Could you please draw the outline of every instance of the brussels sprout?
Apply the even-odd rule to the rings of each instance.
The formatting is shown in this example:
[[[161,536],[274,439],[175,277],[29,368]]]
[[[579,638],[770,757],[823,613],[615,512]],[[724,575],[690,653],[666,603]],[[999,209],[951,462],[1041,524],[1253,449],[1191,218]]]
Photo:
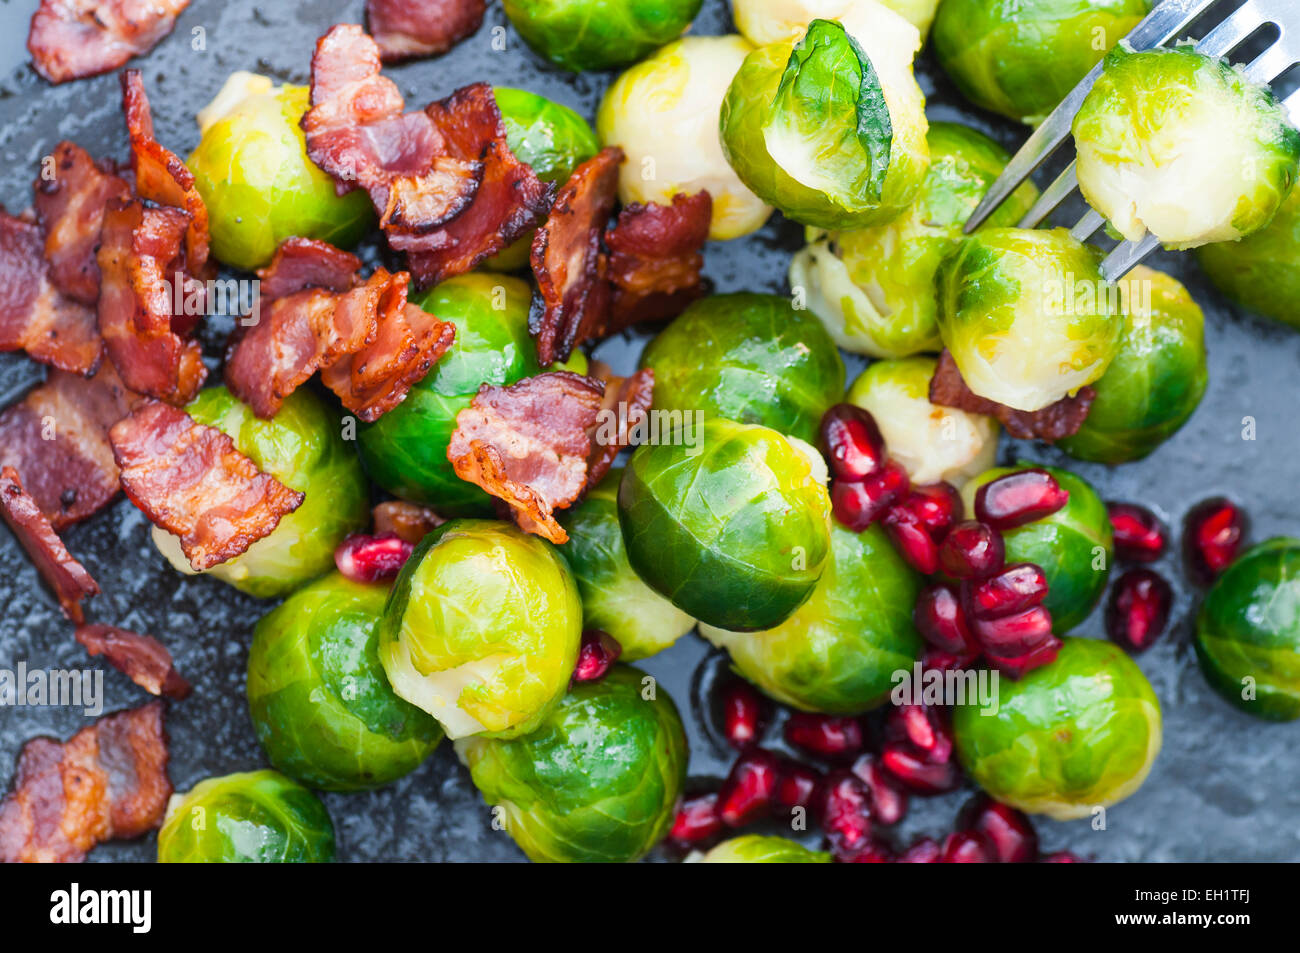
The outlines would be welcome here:
[[[920,44],[915,27],[885,8],[872,4],[860,8],[871,28],[851,35],[839,22],[815,19],[798,43],[774,43],[749,53],[724,97],[720,118],[723,152],[743,182],[761,198],[798,222],[826,229],[860,228],[892,221],[911,203],[919,190],[929,164],[923,97],[911,71],[911,57]]]
[[[997,143],[972,128],[949,123],[933,123],[927,136],[932,164],[914,204],[891,224],[817,236],[792,259],[789,276],[791,288],[804,290],[809,308],[823,321],[838,345],[852,352],[887,358],[940,349],[935,278],[940,263],[956,248],[962,237],[962,226],[1007,163],[1009,156]],[[1011,194],[989,220],[988,227],[1015,225],[1034,201],[1038,190],[1028,181]]]
[[[320,239],[341,247],[351,247],[375,224],[369,197],[362,189],[338,196],[333,179],[309,160],[299,121],[309,106],[309,89],[300,85],[271,89],[268,80],[260,92],[240,96],[251,74],[236,74],[210,109],[200,115],[204,126],[201,141],[187,163],[208,211],[213,255],[225,264],[248,271],[267,264],[281,241],[292,236]]]
[[[458,478],[446,454],[458,413],[468,406],[482,383],[501,386],[538,373],[536,351],[527,329],[531,290],[526,282],[510,276],[471,273],[448,279],[412,300],[419,306],[456,326],[455,345],[411,390],[405,401],[372,424],[359,427],[358,446],[367,471],[375,482],[398,497],[438,507],[439,512],[453,516],[491,513],[491,498],[479,488]]]
[[[1210,684],[1228,701],[1247,713],[1270,720],[1289,721],[1300,717],[1300,539],[1275,538],[1253,547],[1237,559],[1215,582],[1206,597],[1198,616],[1195,646],[1200,664]]]
[[[814,449],[762,426],[741,424],[722,418],[709,418],[696,431],[689,447],[683,430],[669,436],[671,442],[638,447],[623,475],[618,494],[619,514],[630,564],[647,584],[700,622],[737,632],[772,628],[788,618],[811,594],[830,554],[829,499],[825,487],[825,464]]]
[[[1184,46],[1135,52],[1119,46],[1105,57],[1104,68],[1073,120],[1079,185],[1084,197],[1124,238],[1138,242],[1150,232],[1167,247],[1179,249],[1238,239],[1267,226],[1296,181],[1300,147],[1300,135],[1269,88],[1253,85],[1239,68]]]
[[[1064,469],[1021,463],[1014,467],[1000,467],[987,471],[965,485],[962,491],[966,512],[973,514],[977,489],[995,478],[1032,467],[1045,470],[1070,494],[1066,507],[1043,519],[1003,532],[1007,563],[1030,562],[1042,568],[1050,588],[1043,604],[1052,613],[1054,633],[1063,634],[1083,621],[1100,599],[1106,584],[1113,555],[1113,532],[1105,505],[1091,486],[1080,477]]]
[[[1151,9],[1153,0],[1022,0],[1013,4],[997,0],[945,0],[933,24],[933,46],[942,67],[968,99],[981,107],[1030,124],[1040,123],[1110,49],[1128,34]]]
[[[1207,244],[1196,250],[1197,260],[1214,285],[1223,293],[1244,307],[1300,329],[1300,188],[1293,188],[1268,226],[1239,241]]]
[[[174,794],[169,802],[162,828],[158,835],[158,863],[308,863],[331,862],[335,859],[335,838],[332,822],[323,804],[310,790],[274,771],[264,770],[205,779],[185,794]]]
[[[878,423],[892,457],[904,466],[914,485],[947,481],[957,486],[994,465],[1000,428],[992,417],[930,404],[929,385],[937,365],[935,358],[919,356],[898,360],[879,361],[870,365],[851,386],[845,400],[869,411]]]
[[[622,649],[621,660],[633,661],[651,656],[667,648],[695,626],[695,621],[645,584],[629,565],[618,515],[617,494],[623,471],[616,467],[577,505],[559,516],[570,540],[562,549],[575,578],[582,603],[584,629],[601,629],[618,641]]]
[[[286,399],[280,411],[270,420],[260,419],[222,385],[203,390],[184,410],[196,421],[230,435],[237,449],[283,484],[306,495],[301,507],[282,518],[274,531],[251,545],[243,554],[204,571],[257,598],[279,597],[334,569],[333,550],[348,535],[363,528],[369,521],[369,489],[363,470],[342,434],[343,426],[336,414],[312,390],[302,387]],[[161,553],[182,573],[195,574],[183,552],[179,538],[155,526],[152,539]]]
[[[590,361],[585,353],[580,350],[574,349],[567,360],[554,362],[545,369],[546,372],[553,372],[566,371],[582,375],[587,375],[590,369]]]
[[[646,854],[672,825],[674,806],[683,788],[688,758],[687,738],[673,701],[638,669],[617,664],[600,680],[575,684],[535,732],[514,740],[471,738],[455,742],[457,750],[488,805],[504,807],[507,832],[534,862],[630,862]]]
[[[299,590],[257,623],[249,655],[247,685],[249,705],[256,734],[274,767],[304,784],[323,790],[348,791],[377,787],[397,779],[417,768],[435,748],[443,735],[435,719],[395,695],[379,662],[377,629],[388,595],[388,587],[354,582],[335,572]]]
[[[953,708],[955,745],[962,764],[974,781],[996,800],[1031,813],[1044,813],[1058,821],[1088,816],[1096,807],[1113,805],[1134,793],[1143,783],[1162,745],[1161,705],[1143,673],[1122,649],[1107,641],[1067,637],[1055,662],[1033,670],[1017,681],[1001,680],[996,714],[971,703]]]
[[[1019,410],[1036,411],[1101,378],[1114,356],[1124,324],[1116,286],[1105,283],[1100,274],[1101,251],[1075,241],[1065,229],[1045,230],[994,228],[969,236],[939,269],[939,330],[967,385],[976,394]]]
[[[636,62],[657,48],[677,38],[686,30],[702,5],[702,0],[503,0],[505,14],[521,36],[532,49],[553,63],[571,71],[600,70]]]
[[[831,853],[811,850],[792,840],[779,836],[743,835],[721,842],[699,858],[700,862],[713,863],[831,863]]]
[[[1095,383],[1096,399],[1079,432],[1057,444],[1078,459],[1115,464],[1143,458],[1179,429],[1197,407],[1208,383],[1202,312],[1178,280],[1140,265],[1125,278],[1122,284],[1129,289],[1124,331],[1115,357],[1105,375]]]
[[[379,628],[379,657],[395,693],[438,719],[451,739],[484,732],[496,737],[516,737],[536,729],[563,693],[572,674],[582,633],[582,610],[575,582],[565,561],[551,544],[503,522],[459,518],[434,529],[415,549],[395,583]]]
[[[835,525],[831,529],[832,555],[811,597],[785,622],[764,632],[734,633],[701,624],[700,633],[714,644],[728,650],[737,672],[777,701],[806,711],[852,715],[874,708],[886,700],[894,684],[893,673],[911,669],[923,646],[912,622],[912,612],[923,581],[899,554],[878,525],[860,534]]]
[[[940,0],[878,0],[881,4],[904,18],[916,27],[921,36],[923,43],[928,35],[940,4]]]
[[[640,365],[655,372],[654,404],[658,409],[700,411],[746,423],[757,423],[812,443],[817,440],[819,422],[826,409],[842,397],[846,372],[838,350],[819,321],[809,313],[794,310],[786,298],[767,294],[740,293],[708,297],[693,303],[644,349]]]

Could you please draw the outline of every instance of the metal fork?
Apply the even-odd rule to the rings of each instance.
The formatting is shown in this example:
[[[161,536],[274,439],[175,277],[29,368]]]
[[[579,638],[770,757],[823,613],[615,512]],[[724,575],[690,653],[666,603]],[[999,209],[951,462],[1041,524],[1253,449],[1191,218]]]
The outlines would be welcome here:
[[[1248,0],[1195,45],[1196,51],[1215,57],[1227,57],[1262,26],[1272,23],[1281,30],[1278,40],[1244,68],[1250,81],[1260,84],[1270,84],[1300,60],[1300,0]],[[967,234],[978,228],[1029,175],[1060,148],[1070,136],[1073,119],[1103,68],[1099,62],[1035,131],[1015,155],[964,226]],[[1124,38],[1134,50],[1151,49],[1179,36],[1194,19],[1218,0],[1163,0]],[[1074,160],[1045,191],[1019,224],[1023,228],[1035,228],[1078,188],[1076,165]],[[1107,281],[1118,280],[1159,246],[1159,241],[1149,233],[1141,242],[1122,241],[1103,261],[1102,274]],[[1090,209],[1070,230],[1078,241],[1086,241],[1106,223],[1102,215]],[[1282,102],[1294,122],[1300,127],[1300,89]]]

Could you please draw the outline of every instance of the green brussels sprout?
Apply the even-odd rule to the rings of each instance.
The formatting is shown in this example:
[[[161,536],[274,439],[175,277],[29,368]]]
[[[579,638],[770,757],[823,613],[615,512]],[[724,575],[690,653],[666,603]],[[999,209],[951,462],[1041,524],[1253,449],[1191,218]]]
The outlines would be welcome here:
[[[1042,813],[1061,821],[1087,816],[1097,807],[1108,807],[1131,795],[1142,785],[1163,743],[1160,705],[1145,675],[1124,651],[1108,641],[1067,637],[1055,661],[1033,670],[1017,681],[1001,680],[996,713],[975,703],[953,707],[954,744],[966,773],[994,799],[1030,813]]]
[[[708,641],[729,651],[735,670],[769,696],[782,703],[805,711],[852,715],[880,706],[894,686],[894,672],[911,669],[923,646],[912,621],[912,610],[924,580],[902,558],[879,525],[857,534],[836,524],[831,529],[832,555],[809,600],[779,626],[760,632],[736,633],[701,624],[700,632]]]
[[[1198,248],[1195,254],[1202,269],[1221,292],[1245,308],[1300,329],[1300,188],[1293,188],[1268,226],[1239,241],[1207,244]]]
[[[1300,134],[1268,88],[1252,84],[1241,69],[1221,59],[1206,56],[1187,46],[1135,52],[1120,46],[1106,56],[1104,68],[1073,120],[1079,186],[1085,198],[1126,240],[1139,241],[1150,232],[1167,247],[1181,249],[1242,238],[1268,225],[1297,180]]]
[[[1000,428],[993,417],[930,404],[929,385],[938,361],[925,355],[897,360],[878,361],[870,365],[853,383],[846,396],[847,401],[869,411],[878,423],[892,457],[905,468],[913,484],[925,484],[947,481],[957,486],[994,465]]]
[[[942,67],[966,98],[981,107],[1035,126],[1042,121],[1102,58],[1106,51],[1123,39],[1151,9],[1153,0],[1024,0],[1012,4],[997,0],[945,0],[933,24],[933,46]]]
[[[679,37],[688,27],[702,6],[702,0],[502,0],[506,16],[528,45],[552,63],[574,72],[606,69],[634,63],[661,46]]]
[[[256,598],[281,597],[334,569],[334,550],[346,536],[364,528],[370,520],[369,489],[362,467],[344,437],[342,421],[311,389],[301,388],[288,397],[274,418],[264,421],[222,385],[204,389],[184,410],[197,422],[229,434],[238,450],[286,486],[306,494],[302,506],[282,518],[274,531],[251,545],[243,554],[204,571]],[[194,575],[178,537],[156,526],[152,533],[155,545],[174,567],[185,574]]]
[[[536,862],[630,862],[643,856],[668,832],[685,778],[689,750],[684,729],[674,702],[638,669],[617,664],[601,680],[576,683],[535,731],[519,739],[468,738],[456,742],[456,749],[488,806],[504,808],[506,830],[530,859]]]
[[[674,195],[709,191],[712,201],[709,237],[715,240],[736,238],[759,229],[773,210],[743,184],[724,156],[718,133],[718,114],[727,88],[753,46],[737,35],[717,37],[683,37],[621,74],[606,91],[597,114],[596,125],[603,145],[620,147],[627,157],[619,172],[619,196],[624,205],[634,202],[668,204]]]
[[[797,43],[776,43],[751,51],[733,79],[721,106],[720,123],[723,151],[741,180],[761,198],[800,223],[827,229],[861,228],[894,220],[913,202],[929,165],[924,99],[911,71],[911,56],[920,44],[916,29],[888,9],[872,4],[860,8],[874,29],[851,34],[838,22],[816,19]]]
[[[711,863],[831,863],[833,858],[829,852],[811,850],[792,840],[780,836],[742,835],[722,842],[698,858],[700,862]]]
[[[374,226],[374,213],[367,193],[358,190],[339,196],[333,179],[307,158],[304,134],[298,122],[309,107],[309,89],[303,85],[273,89],[266,78],[236,73],[210,109],[201,114],[202,139],[186,163],[208,210],[213,255],[225,264],[248,271],[266,265],[283,239],[295,236],[319,239],[344,248],[354,245]]]
[[[435,506],[446,515],[475,515],[491,513],[491,498],[474,484],[459,479],[446,455],[458,413],[469,405],[482,383],[503,387],[538,372],[535,347],[527,331],[531,292],[528,283],[510,276],[474,273],[454,277],[413,298],[415,304],[456,326],[455,346],[412,388],[405,401],[373,423],[360,425],[357,444],[369,476],[385,489],[401,498]]]
[[[1206,597],[1198,616],[1195,645],[1198,659],[1209,682],[1226,700],[1249,714],[1274,721],[1289,721],[1300,717],[1300,539],[1275,538],[1245,551],[1215,582]]]
[[[1121,283],[1129,289],[1124,331],[1116,355],[1104,376],[1094,384],[1096,398],[1079,432],[1057,444],[1076,459],[1116,464],[1143,458],[1179,429],[1198,406],[1207,386],[1207,368],[1203,329],[1204,316],[1185,288],[1170,276],[1139,265]]]
[[[774,294],[739,293],[707,297],[692,304],[645,347],[640,364],[655,373],[654,405],[660,409],[704,412],[746,423],[757,423],[815,444],[822,415],[843,394],[845,375],[843,360],[821,323],[811,314],[793,309],[788,299]]]
[[[310,790],[274,771],[262,770],[206,779],[184,794],[174,794],[170,799],[162,827],[158,835],[158,863],[331,863],[335,858],[335,837],[332,822],[323,804]]]
[[[1124,324],[1116,286],[1105,283],[1100,274],[1101,251],[1075,241],[1065,229],[1045,230],[993,228],[970,235],[942,265],[938,274],[940,334],[970,389],[978,395],[1019,410],[1034,411],[1047,406],[1102,377],[1115,354]]]
[[[257,623],[248,659],[247,694],[255,732],[273,767],[314,788],[335,791],[353,791],[381,786],[404,776],[422,764],[443,736],[438,722],[394,693],[379,662],[377,629],[388,597],[388,587],[354,582],[335,572],[299,590]]]
[[[645,584],[629,565],[618,514],[617,493],[624,470],[615,468],[574,507],[558,515],[569,536],[569,542],[561,549],[573,573],[582,602],[584,629],[601,629],[618,641],[622,649],[621,660],[633,661],[651,656],[667,648],[694,627],[696,621]]]
[[[396,580],[379,627],[379,658],[397,695],[434,716],[451,739],[482,733],[509,739],[537,729],[565,691],[576,661],[582,630],[582,608],[572,573],[554,546],[505,522],[458,518],[435,529],[418,545]]]
[[[787,619],[811,594],[830,556],[830,509],[824,462],[814,448],[765,427],[741,424],[722,418],[708,418],[688,446],[684,430],[669,435],[669,442],[639,446],[625,469],[618,495],[619,514],[629,562],[647,584],[700,622],[734,631],[769,629]]]
[[[1043,605],[1052,613],[1054,633],[1065,633],[1083,621],[1099,601],[1106,584],[1113,555],[1113,532],[1105,505],[1092,487],[1080,477],[1066,470],[1034,464],[1021,463],[1013,467],[998,467],[985,472],[965,485],[961,493],[967,514],[974,514],[975,495],[979,487],[999,477],[1031,467],[1049,472],[1070,495],[1065,507],[1042,519],[1003,532],[1007,563],[1030,562],[1042,568],[1050,589]]]
[[[927,137],[931,158],[930,168],[914,204],[891,224],[814,236],[808,246],[793,257],[788,277],[792,288],[805,290],[808,307],[822,320],[839,346],[847,350],[885,359],[940,349],[935,278],[940,264],[960,243],[964,224],[1010,158],[997,143],[972,128],[950,123],[932,123]],[[1032,204],[1038,193],[1032,182],[1026,181],[995,211],[986,228],[1015,225]]]
[[[586,376],[590,369],[590,361],[586,354],[580,350],[574,349],[568,359],[563,361],[556,361],[543,370],[547,372],[555,372],[566,371]]]

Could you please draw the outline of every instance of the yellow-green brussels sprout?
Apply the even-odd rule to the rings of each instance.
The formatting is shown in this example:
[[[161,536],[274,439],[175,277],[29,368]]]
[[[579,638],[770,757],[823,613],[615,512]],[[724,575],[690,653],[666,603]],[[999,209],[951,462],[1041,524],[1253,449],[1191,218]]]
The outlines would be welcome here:
[[[874,32],[883,29],[894,30],[892,38],[907,48],[909,56],[917,50],[938,5],[937,0],[732,0],[733,19],[739,32],[755,46],[786,42],[792,43],[805,34],[812,21],[818,19],[839,21],[861,43],[869,42]],[[897,23],[899,19],[907,21],[918,33],[916,40]],[[881,9],[894,13],[896,17],[882,16]]]
[[[331,862],[335,859],[334,827],[324,806],[310,790],[274,771],[264,770],[205,779],[185,794],[172,795],[158,839],[158,863],[308,863]]]
[[[369,522],[369,489],[363,470],[343,434],[343,424],[337,415],[309,388],[301,388],[286,399],[280,411],[271,420],[263,420],[222,385],[205,389],[184,409],[197,422],[217,429],[232,437],[235,447],[263,471],[306,496],[300,508],[282,517],[274,531],[248,548],[243,554],[204,571],[244,592],[259,598],[280,597],[334,569],[334,549],[348,535],[361,529]],[[195,574],[183,552],[179,538],[156,526],[153,531],[154,544],[175,568],[187,574]]]
[[[992,417],[930,404],[929,385],[937,364],[936,359],[924,355],[898,360],[879,361],[872,364],[855,380],[846,397],[847,401],[869,411],[878,423],[892,457],[904,466],[913,484],[924,484],[947,481],[957,486],[994,465],[1000,428]]]
[[[826,229],[860,228],[892,221],[913,201],[922,184],[929,162],[923,97],[911,71],[911,57],[920,44],[916,29],[888,9],[872,4],[861,8],[871,27],[851,35],[839,22],[815,19],[797,43],[776,43],[756,49],[747,56],[723,99],[720,122],[723,152],[743,182],[764,200],[798,222]]]
[[[1179,429],[1197,407],[1208,384],[1202,313],[1185,288],[1170,276],[1139,265],[1121,283],[1127,290],[1128,305],[1124,314],[1125,328],[1116,354],[1105,375],[1094,384],[1096,398],[1079,432],[1057,444],[1078,459],[1115,464],[1143,458]]]
[[[601,679],[575,684],[536,731],[514,741],[473,737],[455,743],[487,805],[504,808],[506,831],[534,862],[630,862],[643,856],[662,838],[672,824],[674,808],[683,787],[688,759],[687,739],[677,709],[668,695],[640,670],[618,664]]]
[[[742,835],[722,842],[698,858],[699,862],[712,863],[831,863],[833,858],[829,852],[811,850],[792,840],[780,836]]]
[[[1244,307],[1300,329],[1300,188],[1293,188],[1268,226],[1239,241],[1208,244],[1196,249],[1196,256],[1203,270],[1220,291]]]
[[[736,671],[778,702],[806,711],[852,715],[877,707],[889,697],[897,670],[910,670],[923,647],[912,621],[912,610],[924,581],[896,551],[879,525],[858,534],[834,524],[831,531],[832,555],[811,597],[792,616],[775,628],[756,632],[731,632],[701,624],[700,633],[715,645],[727,649]]]
[[[964,224],[1010,158],[997,143],[972,128],[950,123],[933,123],[928,132],[931,165],[916,200],[901,216],[885,226],[814,235],[809,245],[793,257],[789,274],[791,287],[805,292],[808,307],[824,322],[837,344],[847,350],[877,357],[900,357],[940,349],[935,278],[939,265],[960,243]],[[1037,189],[1027,180],[998,208],[985,227],[1014,226],[1037,198]]]
[[[511,23],[532,49],[553,63],[571,71],[599,70],[633,63],[682,34],[699,11],[703,0],[503,0],[504,10]]]
[[[1038,124],[1079,83],[1110,48],[1119,42],[1151,10],[1153,0],[1021,0],[1011,3],[1000,0],[944,0],[933,26],[933,46],[942,67],[969,100],[981,107],[1030,124]]]
[[[1253,85],[1240,69],[1221,59],[1204,56],[1188,46],[1135,52],[1120,46],[1107,55],[1103,71],[1073,120],[1078,179],[1083,196],[1126,240],[1139,241],[1149,232],[1170,248],[1191,248],[1211,242],[1233,241],[1267,226],[1296,182],[1300,135],[1269,88]]]
[[[1100,273],[1101,251],[1075,241],[1065,229],[1035,230],[996,227],[970,235],[942,265],[938,274],[940,334],[972,392],[1021,411],[1039,410],[1101,378],[1115,354],[1124,323],[1116,287],[1104,282]]]
[[[499,521],[458,519],[436,528],[418,545],[394,584],[379,630],[379,657],[395,693],[435,717],[451,739],[483,733],[496,737],[516,737],[535,730],[564,693],[575,665],[582,629],[582,608],[571,571],[556,549],[546,541]]]
[[[815,449],[765,427],[741,424],[722,418],[710,418],[693,433],[678,430],[666,443],[641,445],[632,456],[619,487],[619,514],[630,564],[647,584],[700,622],[735,631],[767,630],[786,620],[811,594],[830,554],[830,502],[825,486],[825,464]]]
[[[619,172],[619,198],[625,204],[635,202],[669,204],[673,196],[707,190],[713,200],[709,237],[717,241],[739,237],[761,228],[773,210],[744,185],[724,156],[718,133],[719,110],[728,86],[753,47],[738,35],[716,37],[686,37],[672,43],[620,75],[606,91],[597,114],[596,125],[603,145],[621,147],[627,157]]]
[[[335,572],[299,590],[258,622],[248,657],[247,694],[255,732],[273,767],[314,788],[336,791],[360,790],[388,784],[418,767],[436,747],[443,734],[436,720],[394,694],[378,658],[378,629],[388,595],[388,587],[354,582]]]
[[[787,298],[774,295],[740,293],[713,296],[694,302],[644,349],[640,366],[655,371],[654,404],[662,410],[700,411],[746,423],[757,423],[811,443],[816,441],[821,417],[843,394],[845,372],[842,358],[821,323],[808,312],[794,310]]]
[[[309,160],[299,121],[309,106],[309,88],[300,85],[272,89],[269,79],[239,72],[232,77],[214,103],[200,115],[202,140],[187,162],[208,211],[213,255],[229,266],[250,270],[266,265],[282,240],[294,236],[319,239],[341,247],[351,247],[375,224],[369,197],[362,189],[338,196],[333,179]]]
[[[1061,821],[1088,816],[1095,808],[1112,806],[1135,792],[1144,781],[1162,745],[1161,706],[1144,674],[1123,650],[1108,641],[1067,637],[1055,661],[1033,670],[1017,681],[1001,681],[996,714],[975,704],[955,706],[953,714],[955,744],[961,763],[973,780],[998,801],[1031,813],[1042,813]]]

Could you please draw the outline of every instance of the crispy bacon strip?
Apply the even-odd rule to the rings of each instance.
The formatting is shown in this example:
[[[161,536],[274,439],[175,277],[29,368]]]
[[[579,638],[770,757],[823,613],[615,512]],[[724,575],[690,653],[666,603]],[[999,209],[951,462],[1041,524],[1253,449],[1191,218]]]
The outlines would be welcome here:
[[[974,394],[965,383],[955,361],[945,348],[939,356],[937,367],[930,384],[929,399],[934,404],[995,417],[1012,437],[1020,439],[1041,439],[1048,442],[1054,442],[1077,433],[1086,419],[1096,395],[1093,387],[1083,386],[1075,395],[1063,398],[1044,408],[1031,412],[1017,410]]]
[[[262,300],[274,300],[310,288],[320,288],[338,292],[349,290],[357,283],[357,274],[362,264],[359,258],[328,243],[313,239],[292,237],[281,243],[269,265],[257,271]]]
[[[12,788],[0,806],[0,862],[80,862],[95,845],[111,840],[134,838],[160,826],[173,788],[167,774],[168,752],[163,720],[163,702],[156,700],[141,707],[108,715],[79,731],[65,744],[44,737],[26,742],[19,757]]]
[[[444,53],[456,43],[474,33],[482,23],[486,7],[485,0],[366,0],[367,21],[384,61],[396,61]]]
[[[190,0],[43,0],[31,20],[27,47],[33,58],[33,66],[40,75],[55,84],[103,73],[120,67],[132,57],[148,52],[173,29],[176,18],[189,4]]]
[[[181,700],[189,696],[192,690],[191,684],[176,671],[170,652],[153,637],[103,624],[78,625],[75,635],[77,641],[86,648],[90,656],[104,656],[113,666],[150,694]]]
[[[587,486],[588,460],[592,453],[591,432],[596,425],[604,390],[600,381],[568,372],[552,372],[528,378],[508,387],[482,386],[469,407],[461,411],[446,454],[459,477],[475,484],[508,504],[521,528],[558,544],[568,540],[567,534],[553,516],[554,509],[568,507]]]
[[[82,599],[99,593],[99,586],[86,570],[70,553],[34,500],[24,489],[17,470],[6,466],[0,470],[0,514],[23,546],[45,581],[54,591],[67,618],[79,624],[85,620],[80,603]]]
[[[373,510],[374,535],[394,534],[403,540],[414,544],[418,543],[431,531],[446,522],[433,509],[405,501],[395,500],[377,504]]]
[[[593,361],[592,375],[603,382],[605,387],[600,416],[592,432],[592,451],[588,463],[587,487],[595,486],[607,474],[619,452],[629,445],[629,433],[646,415],[651,408],[654,383],[654,370],[649,368],[640,370],[626,378],[613,375],[608,366]]]
[[[274,477],[260,471],[252,461],[237,450],[228,434],[198,423],[182,411],[158,401],[148,401],[111,429],[110,436],[124,491],[154,524],[179,537],[181,546],[193,569],[199,572],[239,555],[255,542],[271,533],[284,515],[298,509],[305,495],[286,487]]]
[[[670,205],[632,203],[619,212],[616,225],[605,234],[609,253],[608,275],[613,286],[611,331],[643,322],[668,320],[676,316],[691,302],[705,293],[700,274],[703,266],[702,247],[707,239],[711,217],[712,199],[706,190],[691,195],[675,194]]]

